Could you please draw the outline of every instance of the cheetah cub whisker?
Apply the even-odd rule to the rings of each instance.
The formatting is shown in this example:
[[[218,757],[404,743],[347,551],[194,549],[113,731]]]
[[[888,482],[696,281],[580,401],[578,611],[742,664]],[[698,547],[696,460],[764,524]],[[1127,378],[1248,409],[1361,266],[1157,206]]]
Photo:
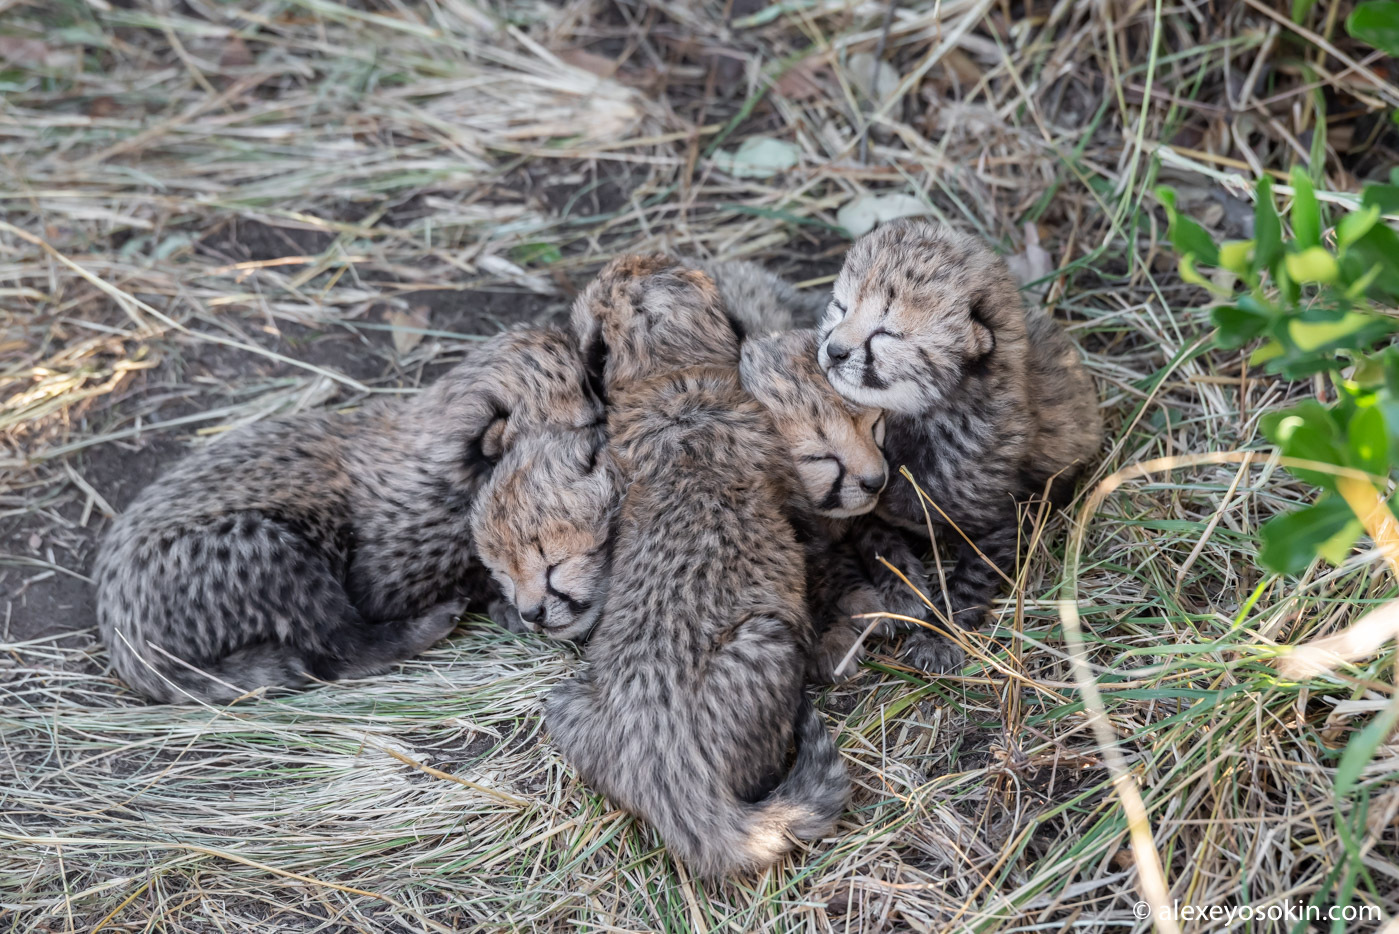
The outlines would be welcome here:
[[[1081,470],[1096,457],[1103,436],[1097,393],[1073,343],[1042,308],[1026,306],[1003,259],[973,238],[924,221],[902,220],[877,228],[852,245],[834,287],[830,307],[820,325],[818,360],[831,385],[845,398],[889,413],[885,453],[893,469],[905,466],[960,532],[945,536],[957,557],[943,595],[931,595],[961,628],[977,628],[1005,575],[1012,573],[1020,524],[1017,503],[1048,490],[1051,503],[1066,503]],[[877,514],[914,534],[927,536],[926,511],[913,485],[899,481],[882,493]],[[921,629],[904,642],[908,662],[927,670],[947,670],[961,665],[961,650],[938,635]]]

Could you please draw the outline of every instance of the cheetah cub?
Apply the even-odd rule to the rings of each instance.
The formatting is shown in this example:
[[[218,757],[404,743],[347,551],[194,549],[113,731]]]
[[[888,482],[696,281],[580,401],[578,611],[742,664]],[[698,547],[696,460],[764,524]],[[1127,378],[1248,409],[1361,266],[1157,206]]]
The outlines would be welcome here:
[[[1067,502],[1077,477],[1100,449],[1102,430],[1096,391],[1075,346],[1042,309],[1025,306],[1004,260],[974,239],[928,222],[908,220],[879,227],[851,247],[835,285],[829,310],[820,325],[819,362],[830,383],[844,398],[888,412],[885,453],[893,467],[907,466],[922,488],[963,534],[948,532],[958,557],[946,584],[945,609],[959,626],[976,627],[982,620],[1004,574],[1013,569],[1019,523],[1017,502],[1046,493],[1057,506]],[[881,495],[879,515],[907,530],[927,534],[925,510],[912,484],[895,482]],[[906,640],[905,651],[910,663],[928,670],[946,670],[961,664],[961,650],[929,631],[919,631]]]
[[[602,416],[600,402],[585,391],[582,361],[566,333],[520,328],[484,342],[435,384],[411,399],[376,402],[352,413],[306,413],[252,425],[184,459],[145,490],[108,531],[96,565],[98,626],[117,672],[132,686],[156,701],[228,701],[255,687],[296,687],[313,678],[328,680],[376,673],[429,647],[449,633],[463,601],[488,597],[489,579],[471,557],[469,508],[496,460],[522,437],[547,425],[589,426]]]
[[[800,493],[786,452],[764,409],[741,389],[737,375],[738,346],[712,279],[664,256],[623,257],[609,265],[575,302],[572,322],[589,357],[599,361],[607,398],[609,449],[628,485],[621,501],[613,546],[613,573],[601,619],[585,649],[585,672],[555,689],[547,701],[546,725],[558,750],[589,783],[627,810],[652,824],[677,856],[707,878],[765,868],[790,849],[789,833],[808,840],[827,834],[844,808],[850,784],[832,739],[803,693],[805,661],[814,637],[805,602],[803,558],[789,514],[789,500]]]
[[[606,436],[601,428],[544,433],[521,442],[503,457],[478,496],[471,517],[471,535],[480,560],[491,573],[504,596],[489,608],[493,619],[510,630],[539,632],[557,639],[585,639],[602,611],[610,567],[611,526],[621,491],[621,479],[605,450]]]
[[[748,339],[743,343],[740,373],[744,388],[765,407],[786,444],[813,511],[823,519],[808,546],[808,594],[820,638],[809,672],[814,681],[833,681],[854,672],[853,664],[840,667],[847,657],[856,662],[861,653],[852,653],[869,621],[853,617],[884,611],[921,619],[927,610],[917,593],[877,560],[883,556],[920,590],[927,593],[922,561],[899,532],[871,514],[889,477],[883,451],[886,418],[883,411],[854,403],[836,393],[817,364],[817,332],[807,329]],[[894,628],[886,622],[878,628],[885,633]]]

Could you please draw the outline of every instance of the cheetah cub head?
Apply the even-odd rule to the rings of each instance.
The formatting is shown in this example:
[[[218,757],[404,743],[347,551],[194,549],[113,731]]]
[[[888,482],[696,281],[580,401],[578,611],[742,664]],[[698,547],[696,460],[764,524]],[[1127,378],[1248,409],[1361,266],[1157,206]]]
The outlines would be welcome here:
[[[885,420],[882,411],[848,401],[833,390],[816,362],[817,336],[815,330],[798,330],[745,341],[739,370],[744,388],[768,410],[777,429],[790,450],[798,474],[813,508],[823,515],[840,519],[872,511],[887,481],[887,467],[882,451]]]
[[[653,375],[694,366],[733,366],[738,362],[740,338],[712,279],[700,270],[687,267],[669,256],[655,254],[622,256],[608,264],[577,298],[571,311],[571,325],[583,355],[595,391],[602,395]]]
[[[1003,260],[975,239],[925,221],[905,220],[879,227],[852,245],[833,289],[832,300],[819,326],[819,364],[841,396],[863,404],[914,415],[937,408],[974,382],[996,373],[1003,361],[1024,352],[1024,310],[1013,279]]]
[[[477,554],[516,611],[525,628],[562,640],[586,637],[601,613],[610,569],[610,535],[612,519],[621,495],[621,479],[607,452],[603,430],[591,429],[544,433],[521,440],[501,460],[475,502],[470,522]]]

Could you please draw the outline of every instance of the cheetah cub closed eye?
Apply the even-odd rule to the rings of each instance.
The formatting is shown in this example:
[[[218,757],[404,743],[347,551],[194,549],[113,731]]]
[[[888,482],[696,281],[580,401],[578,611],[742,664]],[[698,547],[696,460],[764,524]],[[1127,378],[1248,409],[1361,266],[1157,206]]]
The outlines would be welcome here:
[[[257,687],[295,687],[313,678],[328,680],[376,673],[423,650],[449,633],[463,604],[489,595],[488,576],[472,558],[468,511],[495,460],[522,437],[547,426],[595,425],[602,415],[599,400],[587,393],[582,360],[568,336],[556,330],[517,329],[484,342],[437,382],[413,398],[372,403],[350,413],[306,413],[251,425],[186,458],[147,488],[113,525],[102,542],[96,567],[98,627],[117,671],[128,683],[153,699],[227,701]]]
[[[828,313],[820,325],[819,362],[832,386],[844,397],[889,413],[885,453],[893,467],[907,466],[927,494],[967,538],[952,530],[946,535],[958,558],[947,582],[944,606],[958,626],[977,627],[1005,574],[1012,572],[1019,524],[1017,502],[1046,492],[1056,505],[1066,502],[1081,471],[1096,455],[1103,436],[1097,394],[1072,342],[1043,310],[1026,306],[1004,261],[984,245],[965,235],[923,221],[907,220],[886,225],[864,236],[850,249],[836,283]],[[908,483],[894,483],[881,496],[879,515],[914,533],[926,533],[926,513],[916,491]],[[933,671],[959,664],[960,652],[936,635],[920,631],[905,642],[910,663]]]
[[[702,876],[763,869],[792,847],[788,834],[809,839],[828,833],[844,807],[850,782],[831,738],[803,691],[805,662],[814,638],[805,600],[803,556],[789,514],[789,503],[800,494],[787,454],[764,409],[742,390],[737,375],[738,345],[713,282],[704,274],[659,257],[623,257],[609,265],[574,303],[573,324],[591,358],[599,361],[608,405],[609,447],[627,484],[616,523],[612,576],[603,613],[584,652],[585,670],[550,694],[545,722],[555,746],[589,784],[657,828],[670,849]]]
[[[503,457],[478,497],[471,519],[471,531],[478,557],[493,576],[505,598],[491,606],[491,616],[510,630],[540,632],[557,639],[584,639],[602,612],[610,565],[611,526],[621,489],[621,480],[605,449],[605,433],[599,428],[548,433],[522,441]]]

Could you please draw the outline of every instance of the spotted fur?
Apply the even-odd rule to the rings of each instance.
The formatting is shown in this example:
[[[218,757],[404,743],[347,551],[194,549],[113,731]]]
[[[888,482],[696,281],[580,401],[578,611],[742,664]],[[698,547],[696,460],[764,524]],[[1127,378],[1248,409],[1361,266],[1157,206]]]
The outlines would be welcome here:
[[[817,362],[818,333],[811,329],[751,338],[743,344],[740,372],[744,387],[765,407],[786,444],[813,510],[825,520],[808,540],[808,595],[820,638],[809,669],[813,681],[831,681],[853,673],[862,651],[856,647],[870,621],[862,615],[884,612],[921,619],[926,607],[909,584],[926,592],[923,563],[902,535],[871,513],[889,478],[883,451],[885,414],[880,410],[846,400],[829,384]],[[886,621],[877,631],[886,633],[894,627]],[[904,579],[884,565],[883,560],[898,568]]]
[[[829,290],[800,291],[788,281],[754,262],[743,260],[695,262],[695,266],[710,276],[716,284],[731,323],[739,333],[740,340],[802,328],[813,327],[825,312],[830,300]]]
[[[471,534],[478,556],[500,588],[502,599],[490,608],[494,619],[513,630],[541,632],[556,639],[585,639],[602,612],[610,570],[611,530],[622,488],[621,478],[605,448],[606,438],[601,427],[579,430],[548,432],[522,441],[502,458],[478,496],[471,516]]]

